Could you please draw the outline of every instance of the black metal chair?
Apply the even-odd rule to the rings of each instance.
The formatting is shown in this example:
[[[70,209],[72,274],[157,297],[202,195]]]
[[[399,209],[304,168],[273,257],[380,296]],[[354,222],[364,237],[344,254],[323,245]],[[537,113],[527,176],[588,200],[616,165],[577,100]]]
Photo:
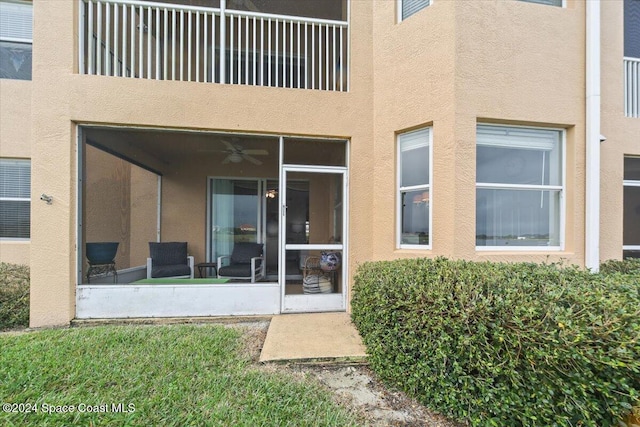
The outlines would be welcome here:
[[[194,278],[194,256],[188,256],[187,249],[187,242],[149,242],[150,256],[147,260],[147,278]]]
[[[218,256],[217,266],[218,278],[241,279],[248,279],[253,283],[261,279],[265,276],[265,269],[263,253],[263,243],[258,243],[240,242],[235,244],[231,256]]]

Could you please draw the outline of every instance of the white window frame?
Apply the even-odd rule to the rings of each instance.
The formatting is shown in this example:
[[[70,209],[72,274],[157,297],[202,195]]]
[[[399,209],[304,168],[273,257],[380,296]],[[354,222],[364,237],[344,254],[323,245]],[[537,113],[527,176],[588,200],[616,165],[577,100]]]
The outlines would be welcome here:
[[[559,6],[542,3],[543,2],[532,0],[516,0],[519,1],[529,3],[543,5],[541,6],[546,6],[562,8],[566,8],[566,0],[562,0],[561,5]]]
[[[640,180],[623,180],[623,190],[624,188],[625,187],[640,187]],[[640,245],[625,245],[623,244],[622,250],[625,251],[640,251]],[[635,157],[633,156],[625,156],[626,158],[631,157]],[[624,208],[624,199],[623,201],[623,210]],[[624,238],[624,229],[623,231],[623,240]]]
[[[476,195],[478,189],[489,189],[520,190],[529,191],[533,190],[544,191],[559,191],[559,200],[560,204],[559,219],[559,245],[547,246],[475,246],[477,252],[494,252],[498,251],[521,252],[553,252],[564,251],[565,245],[566,213],[566,129],[557,128],[510,125],[487,123],[478,123],[476,127],[476,150],[477,148],[477,131],[479,127],[514,128],[512,129],[545,130],[556,131],[560,133],[561,167],[561,185],[526,185],[522,184],[490,183],[476,182]]]
[[[433,212],[433,192],[432,188],[433,176],[433,126],[426,126],[414,130],[397,133],[396,138],[396,233],[396,249],[403,249],[431,250],[433,242],[433,228],[432,224]],[[429,226],[429,243],[425,245],[423,244],[402,244],[402,191],[413,191],[417,190],[427,190],[429,193],[429,216],[428,220]],[[429,183],[404,187],[401,186],[402,170],[402,160],[400,139],[402,135],[406,135],[414,133],[425,131],[428,131],[429,169]]]
[[[418,10],[412,14],[403,19],[403,1],[406,1],[404,0],[397,0],[397,23],[399,23],[409,18],[418,12],[432,5],[434,0],[428,0],[428,2],[426,6]]]
[[[0,201],[8,201],[29,202],[29,210],[31,207],[31,197],[0,197]],[[29,170],[31,170],[31,159],[5,158],[0,158],[0,165],[6,162],[21,162],[29,164]],[[0,237],[0,241],[29,241],[31,237],[31,229],[29,229],[29,237]],[[30,189],[31,183],[31,175],[30,175],[28,184]]]

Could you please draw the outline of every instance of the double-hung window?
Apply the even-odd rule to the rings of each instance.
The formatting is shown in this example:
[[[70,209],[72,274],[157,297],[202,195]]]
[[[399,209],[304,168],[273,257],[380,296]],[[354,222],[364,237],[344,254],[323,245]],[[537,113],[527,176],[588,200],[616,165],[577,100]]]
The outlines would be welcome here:
[[[625,157],[624,162],[624,176],[623,227],[623,255],[625,258],[629,257],[640,258],[640,157]]]
[[[30,236],[30,201],[31,195],[30,186],[31,180],[30,161],[19,159],[0,159],[0,238],[17,239],[28,239]]]
[[[414,14],[430,5],[431,0],[398,0],[398,22],[402,21]]]
[[[431,226],[431,196],[431,131],[430,127],[418,130],[404,133],[398,135],[398,216],[398,239],[397,246],[401,248],[419,248],[426,249],[430,248],[431,242],[430,230]]]
[[[476,248],[481,249],[548,249],[562,250],[563,244],[564,162],[563,158],[564,134],[562,130],[528,128],[507,126],[477,125],[476,167]]]
[[[26,80],[31,80],[32,76],[32,4],[29,2],[24,2],[0,0],[0,78]]]

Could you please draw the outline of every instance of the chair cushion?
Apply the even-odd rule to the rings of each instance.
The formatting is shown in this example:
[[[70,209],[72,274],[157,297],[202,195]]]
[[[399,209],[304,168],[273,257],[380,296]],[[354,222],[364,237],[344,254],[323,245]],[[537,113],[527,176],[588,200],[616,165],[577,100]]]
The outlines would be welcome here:
[[[218,272],[219,276],[230,277],[251,277],[251,265],[246,263],[241,264],[234,264],[220,268]]]
[[[231,255],[231,264],[235,264],[250,263],[252,258],[261,256],[263,252],[263,244],[259,243],[239,242],[234,245],[233,251]]]
[[[178,276],[187,276],[191,274],[191,270],[188,264],[178,264],[176,265],[166,265],[154,266],[152,267],[151,276],[153,278],[169,277]]]
[[[150,256],[153,266],[162,266],[182,264],[187,265],[187,242],[149,242]]]

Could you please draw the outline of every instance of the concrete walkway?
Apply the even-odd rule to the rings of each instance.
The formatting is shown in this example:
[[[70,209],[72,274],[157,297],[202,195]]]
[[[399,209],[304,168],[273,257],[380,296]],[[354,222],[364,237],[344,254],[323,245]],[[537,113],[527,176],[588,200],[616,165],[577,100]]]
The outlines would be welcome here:
[[[277,361],[315,361],[319,360],[350,361],[363,361],[366,356],[365,348],[357,331],[351,322],[349,313],[337,313],[285,314],[274,316],[271,321],[260,357],[260,362]]]

